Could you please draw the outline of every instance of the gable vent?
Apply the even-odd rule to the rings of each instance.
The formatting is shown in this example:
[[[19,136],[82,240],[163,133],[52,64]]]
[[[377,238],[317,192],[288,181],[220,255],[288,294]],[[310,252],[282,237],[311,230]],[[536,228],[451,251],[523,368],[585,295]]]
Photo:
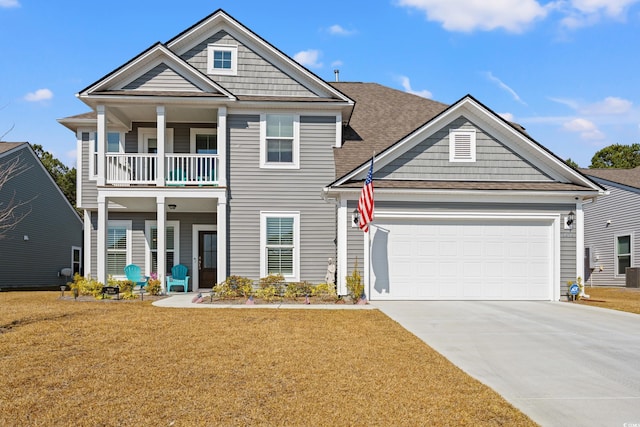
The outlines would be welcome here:
[[[476,137],[475,130],[450,130],[449,141],[449,158],[450,162],[475,162],[476,158]]]

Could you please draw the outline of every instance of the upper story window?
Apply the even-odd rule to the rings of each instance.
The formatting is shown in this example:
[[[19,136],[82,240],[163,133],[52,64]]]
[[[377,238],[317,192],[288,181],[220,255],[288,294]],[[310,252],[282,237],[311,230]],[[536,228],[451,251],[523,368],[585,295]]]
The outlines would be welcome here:
[[[299,169],[299,116],[292,114],[263,114],[261,117],[261,167],[266,168],[286,168]]]
[[[456,130],[450,130],[449,137],[449,162],[476,162],[476,133],[475,129],[458,129]]]
[[[191,128],[190,133],[190,152],[198,154],[218,154],[217,145],[217,130],[214,128]]]
[[[228,45],[210,44],[207,50],[207,73],[217,75],[237,75],[237,54],[238,50],[237,46]]]
[[[98,163],[97,159],[98,151],[98,136],[97,132],[82,132],[82,142],[89,142],[90,148],[90,155],[89,159],[90,165],[90,178],[96,178],[98,171]],[[120,132],[107,132],[107,153],[124,153],[124,133]]]

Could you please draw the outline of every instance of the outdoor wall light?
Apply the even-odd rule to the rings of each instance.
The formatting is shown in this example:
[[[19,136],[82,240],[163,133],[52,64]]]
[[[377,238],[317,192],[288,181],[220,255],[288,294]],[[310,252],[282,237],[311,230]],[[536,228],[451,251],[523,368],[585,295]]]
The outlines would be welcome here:
[[[571,226],[574,222],[575,218],[575,214],[572,210],[568,215],[567,220],[566,222],[568,226]]]
[[[359,223],[359,213],[357,208],[353,210],[352,217],[352,226],[354,227],[358,225]]]
[[[169,204],[168,207],[171,210],[175,210],[177,206],[176,204]]]

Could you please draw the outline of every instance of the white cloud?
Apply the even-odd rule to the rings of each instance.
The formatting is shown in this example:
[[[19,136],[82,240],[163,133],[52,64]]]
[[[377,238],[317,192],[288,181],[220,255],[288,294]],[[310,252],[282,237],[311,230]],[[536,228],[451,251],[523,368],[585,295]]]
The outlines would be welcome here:
[[[341,26],[337,24],[336,24],[334,25],[333,25],[328,28],[328,32],[333,35],[344,36],[348,36],[356,33],[356,31],[354,30],[348,30]]]
[[[399,76],[398,78],[401,84],[405,91],[405,92],[410,93],[425,98],[429,98],[433,97],[431,92],[427,90],[417,91],[413,89],[412,89],[409,78],[405,76]]]
[[[29,93],[23,98],[27,101],[32,102],[44,101],[49,100],[53,98],[53,94],[51,90],[45,88],[43,89],[39,89],[34,92]]]
[[[425,12],[429,21],[441,22],[444,29],[451,31],[471,32],[477,30],[491,31],[497,29],[503,29],[510,32],[518,33],[522,32],[534,21],[545,18],[549,10],[553,7],[553,3],[543,6],[534,0],[495,0],[491,1],[473,0],[397,0],[398,5],[417,9]]]
[[[0,8],[12,8],[19,7],[21,6],[18,0],[0,0]]]
[[[638,2],[640,0],[572,0],[569,2],[559,2],[561,11],[568,15],[561,20],[561,24],[570,29],[574,29],[594,24],[600,21],[603,16],[608,18],[621,20],[625,18],[626,13],[630,6]]]
[[[331,67],[338,67],[343,65],[343,61],[339,60],[338,60],[331,62]]]
[[[502,89],[508,92],[514,99],[515,100],[523,105],[527,105],[514,90],[503,82],[498,78],[494,76],[491,72],[487,72],[486,75],[488,79],[495,83]]]
[[[313,68],[321,68],[323,64],[320,62],[318,62],[321,52],[317,50],[312,49],[308,50],[299,52],[294,55],[293,59],[302,65]]]
[[[583,114],[594,115],[614,115],[625,114],[630,111],[633,105],[631,101],[616,97],[608,97],[603,100],[592,104],[583,106],[580,110]]]
[[[509,112],[505,113],[499,113],[498,115],[504,119],[510,122],[513,122],[514,120],[514,116],[512,113],[508,113]]]
[[[595,140],[604,139],[605,137],[604,133],[601,132],[594,123],[589,120],[582,118],[576,118],[563,124],[563,128],[568,131],[578,133],[580,134],[581,138],[589,140]]]

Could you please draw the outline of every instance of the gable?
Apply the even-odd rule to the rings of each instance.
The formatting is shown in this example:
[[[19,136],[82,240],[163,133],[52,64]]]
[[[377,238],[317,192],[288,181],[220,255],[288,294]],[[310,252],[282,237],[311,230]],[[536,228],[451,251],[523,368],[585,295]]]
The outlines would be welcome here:
[[[222,85],[236,95],[270,96],[317,97],[318,95],[310,90],[275,66],[275,65],[258,54],[244,43],[230,35],[227,31],[221,30],[200,42],[179,56],[202,73],[207,75],[208,45],[232,46],[237,48],[237,75],[209,75],[209,77]]]
[[[180,74],[165,63],[161,63],[122,87],[123,90],[146,91],[170,91],[193,92],[201,92],[201,89],[189,81]]]
[[[465,117],[461,116],[429,136],[376,171],[375,178],[380,179],[403,180],[439,180],[462,181],[524,181],[547,182],[553,181],[549,176],[495,137]],[[475,132],[475,144],[469,149],[474,151],[473,161],[451,162],[451,155],[450,132],[459,130]]]

